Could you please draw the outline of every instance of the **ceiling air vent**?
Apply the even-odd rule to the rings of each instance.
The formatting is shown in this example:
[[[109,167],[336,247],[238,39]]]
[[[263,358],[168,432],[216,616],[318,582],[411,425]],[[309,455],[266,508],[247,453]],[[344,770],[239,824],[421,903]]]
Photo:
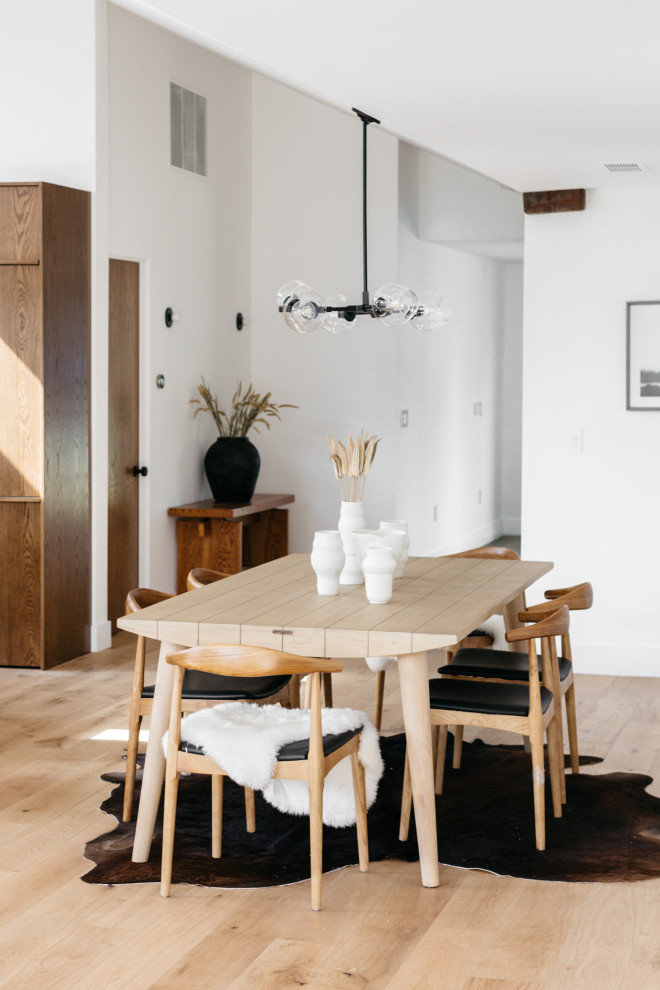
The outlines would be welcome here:
[[[628,162],[626,163],[603,163],[603,167],[611,173],[636,173],[648,171],[648,166],[643,163]]]
[[[170,160],[172,165],[203,176],[207,176],[207,129],[206,125],[207,113],[206,107],[207,101],[205,97],[171,81],[170,86],[170,119],[171,153]]]

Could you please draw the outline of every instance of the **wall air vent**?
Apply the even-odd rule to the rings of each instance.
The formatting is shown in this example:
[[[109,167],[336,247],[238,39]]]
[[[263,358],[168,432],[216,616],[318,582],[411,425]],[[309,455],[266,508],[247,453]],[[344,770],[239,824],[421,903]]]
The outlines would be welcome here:
[[[207,176],[207,119],[206,98],[171,81],[170,86],[170,108],[171,164],[177,167],[203,176]]]
[[[611,173],[636,173],[648,171],[648,166],[643,163],[628,162],[626,163],[603,163],[602,167],[603,167]]]

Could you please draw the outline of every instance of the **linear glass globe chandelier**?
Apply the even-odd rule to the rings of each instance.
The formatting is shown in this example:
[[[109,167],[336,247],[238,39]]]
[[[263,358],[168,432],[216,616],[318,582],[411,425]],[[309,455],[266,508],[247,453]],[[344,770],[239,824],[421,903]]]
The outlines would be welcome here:
[[[353,323],[357,316],[367,315],[388,326],[395,326],[410,322],[420,330],[435,330],[446,324],[450,317],[449,301],[430,290],[417,294],[407,287],[389,282],[377,290],[371,300],[368,288],[367,243],[367,128],[369,124],[380,124],[379,120],[359,110],[352,108],[363,124],[363,288],[361,304],[352,304],[343,294],[325,298],[301,281],[286,282],[278,291],[278,308],[288,326],[296,332],[306,334],[320,327],[334,334],[344,333]]]

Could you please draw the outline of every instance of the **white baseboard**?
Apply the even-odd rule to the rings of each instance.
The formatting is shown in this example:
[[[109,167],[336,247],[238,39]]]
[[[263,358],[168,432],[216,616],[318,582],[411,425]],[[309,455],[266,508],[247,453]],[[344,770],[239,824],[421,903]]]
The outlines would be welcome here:
[[[660,646],[632,646],[625,644],[615,645],[611,644],[603,645],[578,643],[573,640],[572,647],[575,674],[591,674],[615,676],[660,677]]]
[[[110,620],[103,621],[105,622],[90,625],[90,652],[99,652],[111,648],[112,634],[112,626]]]

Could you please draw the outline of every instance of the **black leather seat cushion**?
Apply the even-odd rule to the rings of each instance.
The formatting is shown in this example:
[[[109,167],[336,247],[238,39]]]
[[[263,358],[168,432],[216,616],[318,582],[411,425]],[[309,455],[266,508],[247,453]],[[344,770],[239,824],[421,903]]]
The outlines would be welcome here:
[[[529,689],[525,686],[514,684],[491,683],[483,681],[454,680],[446,678],[432,679],[429,684],[430,692],[430,704],[432,709],[454,710],[518,716],[527,716],[529,712]],[[541,686],[541,710],[546,711],[552,700],[552,693]]]
[[[528,654],[501,650],[470,648],[464,648],[457,652],[452,662],[439,668],[437,672],[443,675],[470,677],[489,677],[528,682],[529,677],[529,665]],[[558,663],[560,682],[567,677],[571,669],[571,663],[563,657],[558,657]],[[541,670],[541,656],[538,657],[539,673]]]
[[[204,699],[221,701],[238,700],[260,700],[276,694],[290,682],[290,676],[232,677],[200,671],[186,670],[184,677],[182,696],[185,699]],[[141,696],[145,698],[154,698],[154,684],[143,688]]]
[[[279,751],[276,758],[280,761],[294,761],[307,759],[309,750],[309,739],[305,738],[285,745]],[[361,732],[361,726],[356,729],[336,734],[328,734],[323,736],[323,747],[324,755],[327,756],[334,752]],[[183,752],[200,755],[204,755],[204,750],[192,743],[182,741],[180,747]]]

